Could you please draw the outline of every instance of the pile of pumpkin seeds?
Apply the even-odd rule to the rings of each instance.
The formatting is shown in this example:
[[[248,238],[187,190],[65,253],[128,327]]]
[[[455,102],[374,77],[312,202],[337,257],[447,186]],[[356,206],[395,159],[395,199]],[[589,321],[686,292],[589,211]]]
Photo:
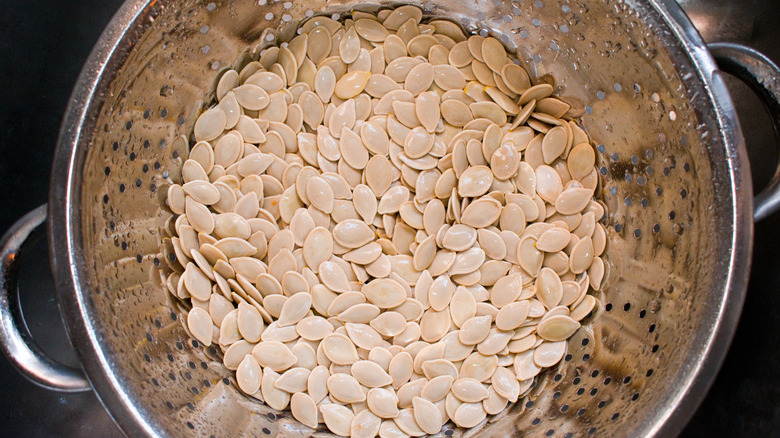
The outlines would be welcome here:
[[[569,339],[598,302],[588,291],[599,289],[604,275],[605,228],[599,223],[605,208],[593,198],[598,183],[594,151],[583,129],[563,118],[571,106],[552,96],[551,84],[532,85],[526,72],[495,37],[466,36],[460,27],[447,20],[422,21],[422,11],[411,5],[375,14],[356,12],[341,22],[318,16],[305,21],[292,41],[264,50],[258,61],[223,73],[216,89],[217,104],[201,113],[194,127],[195,143],[182,167],[183,185],[171,185],[166,202],[176,215],[170,243],[180,266],[165,279],[168,289],[190,308],[185,327],[201,344],[219,346],[242,391],[277,410],[290,409],[297,421],[313,429],[323,424],[337,435],[358,437],[418,436],[437,433],[448,420],[469,429],[507,408],[530,390],[535,376],[562,360]]]

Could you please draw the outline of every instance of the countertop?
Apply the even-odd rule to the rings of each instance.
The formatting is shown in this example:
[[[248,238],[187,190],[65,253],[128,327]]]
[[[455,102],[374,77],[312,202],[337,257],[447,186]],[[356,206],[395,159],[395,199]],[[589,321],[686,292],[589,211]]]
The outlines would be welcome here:
[[[61,119],[80,69],[104,27],[122,2],[118,0],[28,0],[6,4],[0,17],[0,198],[0,232],[8,229],[16,219],[47,200],[50,168]],[[726,436],[778,436],[780,432],[780,342],[780,276],[777,269],[780,264],[780,213],[757,225],[750,284],[742,316],[733,342],[722,369],[704,401],[683,433],[683,437]],[[28,382],[17,373],[4,356],[0,355],[0,435],[27,437],[109,437],[122,435],[93,393],[66,394],[47,391]],[[775,20],[780,16],[780,0],[681,0],[682,5],[707,41],[729,41],[750,44],[780,64],[780,28]],[[64,363],[77,364],[58,314],[48,263],[45,239],[39,239],[22,258],[20,283],[23,311],[30,331],[48,353]],[[740,116],[751,159],[755,187],[761,187],[772,177],[777,157],[774,134],[768,116],[758,100],[739,82],[730,79],[729,85]]]

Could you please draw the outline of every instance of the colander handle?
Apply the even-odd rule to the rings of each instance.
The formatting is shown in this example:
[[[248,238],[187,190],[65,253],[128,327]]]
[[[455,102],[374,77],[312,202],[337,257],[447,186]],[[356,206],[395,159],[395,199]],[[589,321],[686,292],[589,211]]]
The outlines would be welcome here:
[[[748,85],[761,99],[769,114],[773,124],[776,140],[780,143],[780,68],[764,55],[753,49],[742,45],[731,43],[712,43],[707,46],[721,70],[736,77]],[[780,162],[771,182],[754,199],[754,219],[757,223],[780,209]]]
[[[34,341],[24,325],[19,304],[17,283],[18,259],[23,246],[33,232],[45,223],[47,215],[46,205],[44,204],[29,213],[16,222],[5,234],[0,241],[0,347],[18,371],[31,381],[43,387],[64,392],[79,392],[91,390],[91,386],[82,370],[63,365],[47,357]]]

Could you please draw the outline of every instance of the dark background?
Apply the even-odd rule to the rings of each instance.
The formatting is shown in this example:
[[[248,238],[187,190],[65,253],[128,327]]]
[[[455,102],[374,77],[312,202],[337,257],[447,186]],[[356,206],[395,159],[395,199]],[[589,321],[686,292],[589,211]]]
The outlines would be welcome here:
[[[15,2],[3,0],[0,17],[0,201],[0,233],[9,228],[15,220],[47,200],[50,168],[60,123],[76,78],[93,45],[121,2],[117,0],[30,0]],[[779,214],[757,225],[753,263],[745,308],[729,354],[711,390],[682,435],[686,437],[713,436],[780,436],[780,315],[780,269],[780,231]],[[93,393],[65,394],[47,391],[28,382],[14,370],[4,356],[0,355],[0,435],[29,437],[48,436],[108,437],[121,435]],[[679,0],[707,41],[730,41],[744,43],[760,50],[776,62],[780,62],[779,0]],[[30,331],[42,344],[43,349],[64,363],[77,364],[58,314],[48,263],[45,239],[41,239],[22,256],[20,285],[22,305]],[[755,185],[760,188],[771,178],[777,160],[776,143],[768,116],[759,102],[744,85],[732,79],[729,84],[739,113],[751,157]]]

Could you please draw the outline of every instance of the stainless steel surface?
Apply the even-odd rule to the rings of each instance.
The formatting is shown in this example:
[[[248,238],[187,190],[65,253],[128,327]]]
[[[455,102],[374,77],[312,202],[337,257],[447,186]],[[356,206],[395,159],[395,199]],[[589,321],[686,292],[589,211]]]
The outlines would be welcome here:
[[[761,99],[772,121],[776,137],[780,140],[780,70],[769,58],[753,49],[733,43],[714,43],[707,46],[722,70],[744,81]],[[763,220],[780,208],[780,168],[779,166],[768,186],[756,196],[754,210],[754,217],[756,221]]]
[[[545,408],[552,407],[559,411],[563,406],[555,406],[555,401],[548,397],[540,400],[538,399],[534,405],[528,408],[528,412],[523,415],[523,421],[533,423],[536,415],[541,420],[535,425],[530,423],[524,430],[531,434],[535,432],[544,432],[546,427],[550,427],[561,420],[573,421],[573,427],[578,427],[580,431],[587,432],[586,425],[590,426],[601,420],[598,415],[606,416],[614,412],[620,414],[617,420],[610,423],[624,427],[623,432],[632,430],[630,422],[636,420],[639,415],[651,422],[653,418],[647,419],[648,411],[653,411],[650,413],[659,413],[648,409],[637,408],[637,406],[650,404],[651,405],[661,403],[657,398],[659,396],[665,396],[669,395],[661,390],[661,394],[653,394],[652,389],[658,389],[658,381],[667,379],[662,373],[666,373],[671,372],[670,369],[679,368],[683,370],[682,374],[686,374],[689,378],[692,374],[692,370],[685,366],[676,366],[668,356],[674,356],[674,348],[684,349],[686,346],[677,346],[673,345],[679,332],[672,315],[683,313],[688,310],[687,308],[675,309],[675,306],[686,304],[686,299],[695,295],[689,290],[679,290],[684,286],[689,286],[691,283],[686,278],[684,283],[679,283],[682,279],[674,277],[664,278],[663,274],[653,273],[651,281],[660,283],[667,280],[676,286],[674,291],[670,291],[665,285],[651,284],[653,286],[660,286],[649,288],[654,292],[646,291],[640,291],[645,295],[639,294],[636,300],[631,299],[631,305],[630,309],[625,311],[626,315],[617,312],[623,312],[625,295],[634,292],[630,290],[619,290],[615,287],[606,292],[609,294],[607,298],[615,298],[612,313],[605,312],[603,319],[605,323],[613,324],[610,326],[593,327],[602,329],[596,332],[598,338],[590,338],[587,346],[581,346],[581,343],[572,346],[573,360],[567,364],[567,369],[561,370],[561,383],[553,383],[554,380],[549,382],[550,385],[559,385],[563,394],[560,397],[561,403],[573,401],[569,409],[561,413],[555,412],[551,413]],[[117,111],[110,115],[116,118],[112,123],[111,127],[108,131],[112,134],[122,139],[122,150],[112,164],[112,173],[111,180],[115,183],[120,181],[125,181],[125,190],[132,191],[134,182],[132,176],[138,175],[141,178],[143,174],[131,163],[121,164],[121,161],[126,160],[130,153],[137,152],[136,159],[140,161],[138,165],[143,162],[152,163],[147,156],[142,155],[142,144],[143,135],[133,131],[132,127],[126,135],[123,130],[126,125],[127,120],[133,121],[137,130],[139,122],[143,124],[141,111],[145,108],[150,109],[154,115],[153,120],[158,121],[161,114],[162,108],[169,109],[172,115],[169,121],[172,130],[186,129],[187,123],[192,123],[192,120],[188,120],[191,115],[184,112],[190,108],[182,103],[178,108],[174,109],[170,106],[140,105],[140,109],[138,109],[140,101],[144,98],[136,95],[118,97],[121,89],[113,88],[113,93],[109,93],[109,97],[106,102],[108,108]],[[142,352],[151,352],[155,354],[153,358],[150,353],[150,360],[153,360],[153,364],[147,365],[141,361],[139,357],[135,358],[141,366],[136,370],[127,370],[133,365],[127,364],[118,367],[110,378],[115,378],[115,383],[120,380],[123,380],[130,385],[137,385],[146,383],[146,387],[139,388],[142,390],[152,389],[158,397],[160,393],[160,388],[154,389],[154,382],[150,385],[148,380],[155,371],[155,367],[170,366],[165,363],[167,359],[164,352],[167,347],[162,337],[174,336],[181,340],[187,340],[181,329],[175,329],[167,324],[170,319],[166,320],[163,318],[167,315],[163,309],[154,309],[151,315],[143,314],[143,322],[148,323],[151,328],[150,333],[154,334],[152,337],[153,341],[145,342],[137,337],[128,336],[130,339],[118,340],[126,343],[118,342],[112,345],[112,353],[99,358],[107,363],[116,359],[111,356],[117,354],[125,354],[129,355],[134,354],[141,356]],[[657,237],[653,237],[652,230],[653,221],[639,224],[642,218],[633,218],[628,216],[629,206],[619,207],[613,204],[615,215],[611,219],[611,224],[615,230],[615,225],[620,225],[620,230],[616,230],[613,235],[617,242],[616,245],[626,245],[621,248],[619,254],[625,254],[627,248],[635,248],[645,244],[645,248],[655,245],[660,239],[662,251],[670,247],[669,241],[675,242],[681,237],[675,237],[675,235],[680,229],[684,230],[683,235],[688,236],[700,234],[695,231],[707,226],[707,221],[715,220],[709,217],[699,222],[699,216],[696,217],[697,220],[692,223],[686,223],[683,219],[673,222],[666,216],[667,211],[658,211],[659,214],[663,213],[663,222],[658,219],[659,226],[663,225],[665,228],[669,228],[671,232],[667,234],[663,228]],[[614,367],[615,362],[608,360],[604,360],[610,365],[603,369],[600,362],[598,365],[601,371],[597,378],[595,377],[589,378],[593,369],[594,365],[599,357],[604,358],[615,353],[611,350],[620,345],[624,351],[619,354],[637,354],[636,361],[645,360],[648,355],[651,361],[660,367],[668,367],[668,369],[662,369],[656,368],[655,373],[651,376],[646,376],[642,373],[646,371],[641,368],[634,369],[630,367],[634,364],[623,364],[617,363],[618,367]],[[653,158],[647,158],[649,161],[655,159],[659,161],[653,161],[649,164],[659,163],[663,166],[656,166],[654,174],[659,180],[663,187],[667,189],[664,193],[677,195],[679,192],[673,189],[679,189],[682,183],[676,179],[678,176],[676,172],[680,172],[682,177],[689,183],[694,180],[694,176],[686,177],[683,173],[685,170],[684,164],[679,164],[674,167],[670,167],[670,175],[665,180],[661,178],[662,170],[664,164],[671,163],[671,161],[663,162],[670,157],[662,155],[659,151],[667,151],[670,147],[683,148],[678,144],[673,146],[663,145],[658,145],[658,149],[654,149]],[[94,211],[99,214],[94,215],[94,220],[99,223],[93,226],[93,230],[105,231],[100,227],[105,226],[101,221],[109,222],[109,217],[126,219],[122,214],[134,213],[126,211],[123,207],[123,203],[127,203],[128,195],[123,198],[119,191],[118,187],[109,187],[105,190],[112,196],[109,199],[110,207],[99,207],[102,200],[97,196],[89,201],[95,203],[94,207],[98,207]],[[635,195],[632,190],[636,190],[637,183],[632,186],[625,178],[625,174],[621,174],[620,171],[630,167],[631,155],[629,154],[621,159],[620,155],[617,162],[609,164],[608,169],[608,176],[618,190],[615,194],[611,194],[611,202],[625,204],[625,195],[621,190],[626,190],[626,194],[630,194]],[[189,431],[181,422],[189,418],[194,419],[199,417],[197,413],[187,412],[184,406],[184,400],[189,400],[198,401],[198,405],[194,407],[196,410],[201,409],[203,401],[203,393],[201,390],[206,386],[199,383],[188,383],[188,385],[198,385],[200,396],[196,396],[190,392],[185,392],[190,388],[183,388],[181,402],[177,407],[174,414],[181,423],[169,424],[167,426],[174,427],[173,431],[180,433]],[[177,367],[176,382],[164,382],[169,388],[176,385],[180,385],[182,380],[187,380],[186,375],[183,375],[182,369],[189,373],[189,364],[183,361],[178,363],[179,360],[187,360],[182,357],[189,355],[204,357],[200,351],[188,351],[185,353],[179,352],[174,349],[174,360]],[[105,248],[113,244],[113,238],[118,237],[117,243],[124,242],[128,244],[128,253],[132,253],[142,246],[139,243],[151,246],[150,242],[144,242],[136,236],[132,236],[128,237],[125,233],[129,232],[129,228],[120,228],[116,235],[102,236],[109,238]],[[656,355],[651,355],[642,350],[642,346],[645,341],[644,337],[650,337],[648,326],[652,323],[657,323],[654,337],[657,336],[664,342],[659,343],[659,349]],[[105,321],[114,321],[122,315],[110,314],[106,305],[105,313],[95,312],[85,324],[104,324],[113,328],[113,325],[105,324]],[[689,162],[692,172],[696,174],[695,180],[703,184],[707,182],[706,176],[710,163]],[[620,99],[620,97],[615,98],[609,86],[614,88],[614,84],[610,82],[611,78],[606,78],[607,80],[601,85],[607,85],[599,90],[605,93],[605,101],[610,104],[613,104],[612,99]],[[109,265],[107,268],[121,270],[124,276],[126,272],[133,270],[133,259],[129,258],[131,260],[122,260],[114,266]],[[98,302],[102,300],[107,301],[106,298],[85,296],[81,295],[78,306],[95,306],[94,302]],[[93,340],[105,341],[119,337],[122,333],[93,333]],[[687,270],[699,263],[727,263],[728,261],[714,261],[705,257],[704,260],[681,262]],[[606,108],[606,104],[602,104],[598,106],[593,104],[594,114],[589,122],[592,123],[599,118],[609,120],[609,118],[597,112]],[[641,216],[645,210],[640,209],[641,199],[632,197],[631,215],[637,214]],[[104,141],[104,145],[91,142],[91,147],[104,148],[100,153],[104,153],[108,156],[112,156],[109,148],[114,148],[108,141]],[[202,59],[201,52],[197,52],[190,55],[196,59],[190,60],[186,60],[199,65],[205,65],[200,69],[204,69],[206,65],[210,64],[210,59],[208,63]],[[730,310],[726,316],[732,318],[738,313],[738,302],[735,308],[732,302],[728,307],[721,303],[723,309]],[[196,33],[204,28],[194,24],[188,26],[185,24],[181,26],[188,29],[179,29],[179,32],[187,33],[188,30]],[[170,85],[166,92],[171,88],[172,95],[177,99],[181,99],[180,95],[175,94],[184,86],[183,82],[174,85]],[[585,396],[576,395],[576,391],[583,389],[589,390],[592,386],[598,390],[597,395],[591,396],[589,391]],[[640,395],[639,399],[629,403],[626,399],[615,398],[615,394],[619,395],[624,394],[633,398],[634,391]],[[600,131],[603,138],[609,138],[610,135],[618,135],[616,134],[610,134],[609,127],[605,127],[601,129],[597,126],[593,126],[594,130]],[[97,284],[96,291],[103,294],[107,293],[122,294],[122,291],[111,291],[101,285]],[[80,264],[72,268],[75,272],[80,273],[88,269],[92,269],[90,265]],[[736,259],[741,263],[746,263],[744,253],[731,253],[732,259]],[[61,212],[61,219],[66,216],[70,217],[79,215],[79,211],[67,210]],[[715,372],[715,365],[705,363],[700,366],[706,369],[707,373],[711,375]],[[626,375],[632,376],[632,381],[624,384],[618,384],[618,377]],[[82,356],[89,356],[92,354],[89,350],[95,346],[86,345],[87,349],[83,348],[85,344],[81,342]],[[176,128],[176,122],[180,114],[185,117],[184,122],[185,128]],[[607,376],[616,376],[612,381],[612,386],[602,384],[602,378]],[[675,203],[677,213],[676,217],[680,218],[684,218],[683,214],[689,206],[684,206],[681,208],[677,208]],[[226,49],[228,53],[223,55],[225,62],[230,62],[236,54]],[[737,205],[733,212],[743,208],[742,212],[749,211],[749,200],[744,200],[748,205]],[[699,196],[707,196],[692,191],[687,192],[686,199],[692,199]],[[77,175],[81,167],[75,167],[72,173],[69,174],[70,178],[78,179],[81,175]],[[557,436],[562,435],[569,429],[556,427],[553,433]],[[76,246],[80,246],[80,238],[83,236],[72,236],[71,243]],[[66,140],[69,138],[74,141],[79,137],[72,133],[66,131],[64,137]],[[93,140],[88,125],[83,133],[86,139]],[[103,167],[95,166],[94,162],[90,161],[93,173],[99,173]],[[149,177],[147,176],[142,179],[141,184],[145,189],[149,187]],[[122,351],[122,346],[132,342],[141,346],[136,350],[132,347],[126,347]],[[76,101],[75,108],[80,111],[86,108],[79,105],[85,105],[85,102]],[[123,102],[126,104],[124,114],[118,115],[118,108]],[[612,149],[608,149],[606,155],[601,158],[608,162],[611,158]],[[592,408],[590,407],[598,401],[606,401],[603,408],[596,407]],[[155,316],[160,316],[164,319],[158,319],[163,326],[158,328],[157,324],[151,325],[157,321],[151,318]],[[121,327],[129,335],[138,327]],[[648,312],[643,314],[646,318],[640,318],[638,309],[648,308]],[[114,47],[101,47],[98,49],[106,53],[113,51]],[[69,225],[77,232],[81,224],[77,221]],[[620,337],[625,333],[634,336],[638,339],[629,339],[625,340]],[[641,325],[642,330],[637,330],[632,333],[626,328]],[[629,91],[630,81],[621,85],[623,92]],[[169,168],[174,160],[167,158],[166,162],[162,169]],[[637,229],[641,231],[639,238],[633,237],[636,229],[630,225],[640,226]],[[575,375],[582,378],[575,381],[579,382],[584,380],[589,386],[585,387],[585,382],[581,385],[574,383]],[[582,361],[580,358],[586,352],[592,356],[589,360]],[[78,114],[74,117],[71,113],[71,117],[67,122],[79,122]],[[685,115],[678,113],[678,120],[685,120],[684,117],[689,117],[696,118],[692,115]],[[81,197],[84,200],[84,195],[67,193],[72,199]],[[546,51],[541,63],[543,68],[549,54],[551,53]],[[735,200],[731,198],[728,208],[733,208],[735,203],[740,201],[740,199]],[[693,151],[698,156],[702,156],[711,151]],[[655,188],[650,183],[653,179],[648,178],[645,185],[651,189]],[[697,382],[693,382],[693,386],[706,386],[706,378],[704,378],[705,383]],[[65,195],[65,187],[61,187],[55,194]],[[577,415],[580,406],[587,408],[582,415]],[[677,424],[672,424],[671,428],[677,428],[682,420],[676,417]],[[591,92],[596,96],[594,100],[598,103],[598,89],[595,89]],[[74,261],[79,261],[83,254],[76,252]],[[625,269],[621,273],[637,274],[631,269]],[[138,380],[133,380],[139,375],[148,379],[142,382]],[[115,296],[111,297],[124,299],[128,298],[130,294],[125,295]],[[609,429],[596,429],[598,433],[608,433]],[[621,288],[627,288],[631,285],[625,284],[625,275],[624,282],[620,284]],[[661,124],[661,126],[667,126],[670,124],[667,118]],[[738,189],[749,192],[749,184],[747,187],[743,186]],[[733,323],[733,320],[726,319],[723,323],[726,325]],[[643,279],[642,283],[646,286],[644,278],[632,278],[637,282]],[[671,202],[681,202],[682,196],[680,193],[679,197]],[[525,11],[524,17],[528,17],[531,12],[536,10]],[[143,57],[144,61],[152,60],[153,62],[158,59]],[[629,148],[636,145],[621,145],[620,148]],[[656,309],[655,313],[652,312],[658,304],[662,304],[661,309]],[[77,127],[80,123],[72,124],[68,123],[66,126]],[[688,399],[686,408],[695,403]],[[71,151],[66,150],[64,154],[68,159]],[[118,171],[122,177],[115,177],[113,173]],[[635,181],[636,174],[632,172],[628,173],[632,175],[632,180]],[[663,290],[658,297],[653,294],[659,290]],[[168,136],[172,135],[170,131],[161,130]],[[670,142],[674,141],[678,141],[678,139],[669,136]],[[54,236],[59,237],[61,244],[66,237],[61,236]],[[153,261],[146,261],[148,267],[154,264]],[[669,92],[669,99],[674,100],[673,93]],[[725,350],[726,345],[721,345],[719,349],[721,351]],[[632,429],[638,431],[648,431],[652,429]],[[105,388],[101,393],[106,401]],[[749,254],[749,248],[742,248],[742,250]],[[192,382],[198,382],[197,377],[192,377]],[[622,177],[624,180],[619,182],[614,179]],[[153,137],[151,135],[147,136],[156,140],[161,136]],[[641,164],[646,167],[647,163],[642,159]],[[161,405],[159,409],[169,415]],[[622,404],[627,404],[628,408],[621,408]],[[153,404],[149,404],[150,408],[157,409]],[[703,310],[698,310],[699,313],[706,312],[707,308]],[[591,59],[592,64],[594,58],[598,61],[598,55]],[[183,62],[180,58],[172,62]],[[704,303],[707,304],[717,306],[717,303]],[[642,98],[648,98],[644,94],[640,93]],[[610,291],[621,292],[612,295]],[[210,26],[211,31],[215,30],[215,26]],[[694,323],[683,327],[683,329],[688,328]],[[165,332],[166,329],[170,329],[173,333]],[[566,47],[558,42],[558,47]],[[62,277],[57,281],[62,285]],[[588,123],[588,116],[585,116],[585,122]],[[193,423],[193,426],[202,426],[197,423]],[[613,125],[613,130],[616,126],[620,129],[620,125]],[[669,252],[667,251],[662,253],[662,257]],[[706,328],[712,328],[711,324],[704,327]],[[133,378],[126,377],[135,373]],[[676,225],[682,225],[683,228],[677,228]],[[651,306],[653,300],[657,300],[655,304]],[[606,142],[603,143],[611,147],[610,143]],[[141,293],[141,298],[148,298]],[[661,384],[671,384],[668,382],[661,382]],[[656,206],[649,206],[648,209],[652,209]],[[744,276],[740,277],[737,272],[737,278],[744,278]],[[530,29],[529,34],[536,31]],[[180,45],[182,41],[174,41]],[[706,57],[702,52],[698,55]],[[675,79],[673,76],[671,80],[673,84]],[[664,102],[668,102],[666,98],[664,94]],[[706,175],[698,175],[699,171]],[[142,252],[137,252],[142,254],[142,263],[144,261]],[[669,269],[669,265],[661,267]],[[620,389],[612,389],[620,385]],[[112,397],[108,397],[108,401],[112,401]],[[153,129],[148,126],[143,129]],[[700,341],[700,338],[690,341]],[[166,25],[174,26],[170,22]],[[210,55],[206,58],[214,59]],[[731,149],[730,154],[736,152]],[[699,205],[700,198],[696,198]],[[695,364],[695,357],[691,364]],[[589,13],[595,14],[592,9]],[[666,111],[663,111],[663,115],[666,116]],[[79,165],[84,164],[80,162],[75,164]],[[233,388],[229,388],[224,391],[229,391]],[[718,208],[723,208],[723,206],[715,206]],[[60,261],[60,270],[62,265],[62,261]],[[612,359],[618,355],[607,358]],[[160,22],[159,17],[155,22]],[[573,24],[571,29],[576,29]],[[159,88],[162,95],[163,89]],[[605,189],[610,187],[605,184]],[[116,222],[115,226],[122,223]],[[535,38],[529,38],[534,42]],[[138,80],[134,76],[132,80]],[[715,338],[720,342],[722,339]],[[185,350],[190,348],[186,345]],[[162,99],[164,103],[169,102]],[[115,106],[109,105],[113,102]],[[673,129],[667,132],[668,133],[675,130]],[[653,200],[649,198],[648,203]],[[685,411],[690,409],[679,409]],[[624,151],[621,149],[621,156]],[[694,208],[701,208],[698,205]],[[54,249],[61,249],[62,246]],[[635,351],[630,348],[637,348]],[[211,46],[211,51],[215,48]],[[704,74],[709,74],[706,70]],[[661,112],[656,108],[656,112]],[[124,149],[127,144],[128,149]],[[638,160],[642,155],[638,155]],[[115,162],[120,160],[120,164]],[[64,204],[60,204],[61,209]],[[743,216],[743,220],[748,221]],[[71,330],[75,327],[71,325]],[[213,389],[208,391],[213,393]],[[181,406],[181,410],[179,410],[178,406]],[[668,408],[664,413],[668,413]],[[124,421],[129,421],[126,417]],[[514,18],[521,19],[519,16]],[[545,31],[542,28],[540,32]],[[133,74],[127,74],[129,77]],[[156,146],[155,142],[151,144]],[[681,159],[679,163],[684,162]],[[118,178],[116,181],[112,178]],[[144,213],[142,211],[135,213]],[[71,267],[65,266],[66,269]],[[168,393],[167,389],[164,394]],[[584,20],[588,20],[587,16]],[[621,95],[616,91],[617,95]],[[160,174],[162,170],[156,174]],[[694,212],[699,214],[702,212]],[[646,242],[650,241],[650,245]],[[628,254],[634,256],[636,254]],[[131,296],[139,296],[135,294]],[[669,309],[670,305],[673,309]],[[717,362],[717,358],[713,360]],[[158,361],[162,361],[161,365]],[[227,394],[232,397],[229,392]],[[646,423],[643,427],[647,427]],[[198,367],[197,363],[193,362]],[[694,344],[697,342],[690,342]],[[120,348],[113,348],[116,346]],[[133,358],[128,361],[131,362]],[[94,182],[98,185],[97,181]],[[132,136],[138,136],[138,138]],[[172,137],[166,137],[172,139]],[[688,141],[694,141],[690,139]],[[677,381],[671,383],[677,383]]]
[[[21,318],[17,285],[18,261],[22,247],[36,229],[46,222],[46,205],[42,205],[25,216],[9,229],[0,241],[0,348],[20,373],[35,383],[49,389],[65,392],[75,392],[90,391],[91,387],[82,370],[64,365],[50,359],[33,341]]]

